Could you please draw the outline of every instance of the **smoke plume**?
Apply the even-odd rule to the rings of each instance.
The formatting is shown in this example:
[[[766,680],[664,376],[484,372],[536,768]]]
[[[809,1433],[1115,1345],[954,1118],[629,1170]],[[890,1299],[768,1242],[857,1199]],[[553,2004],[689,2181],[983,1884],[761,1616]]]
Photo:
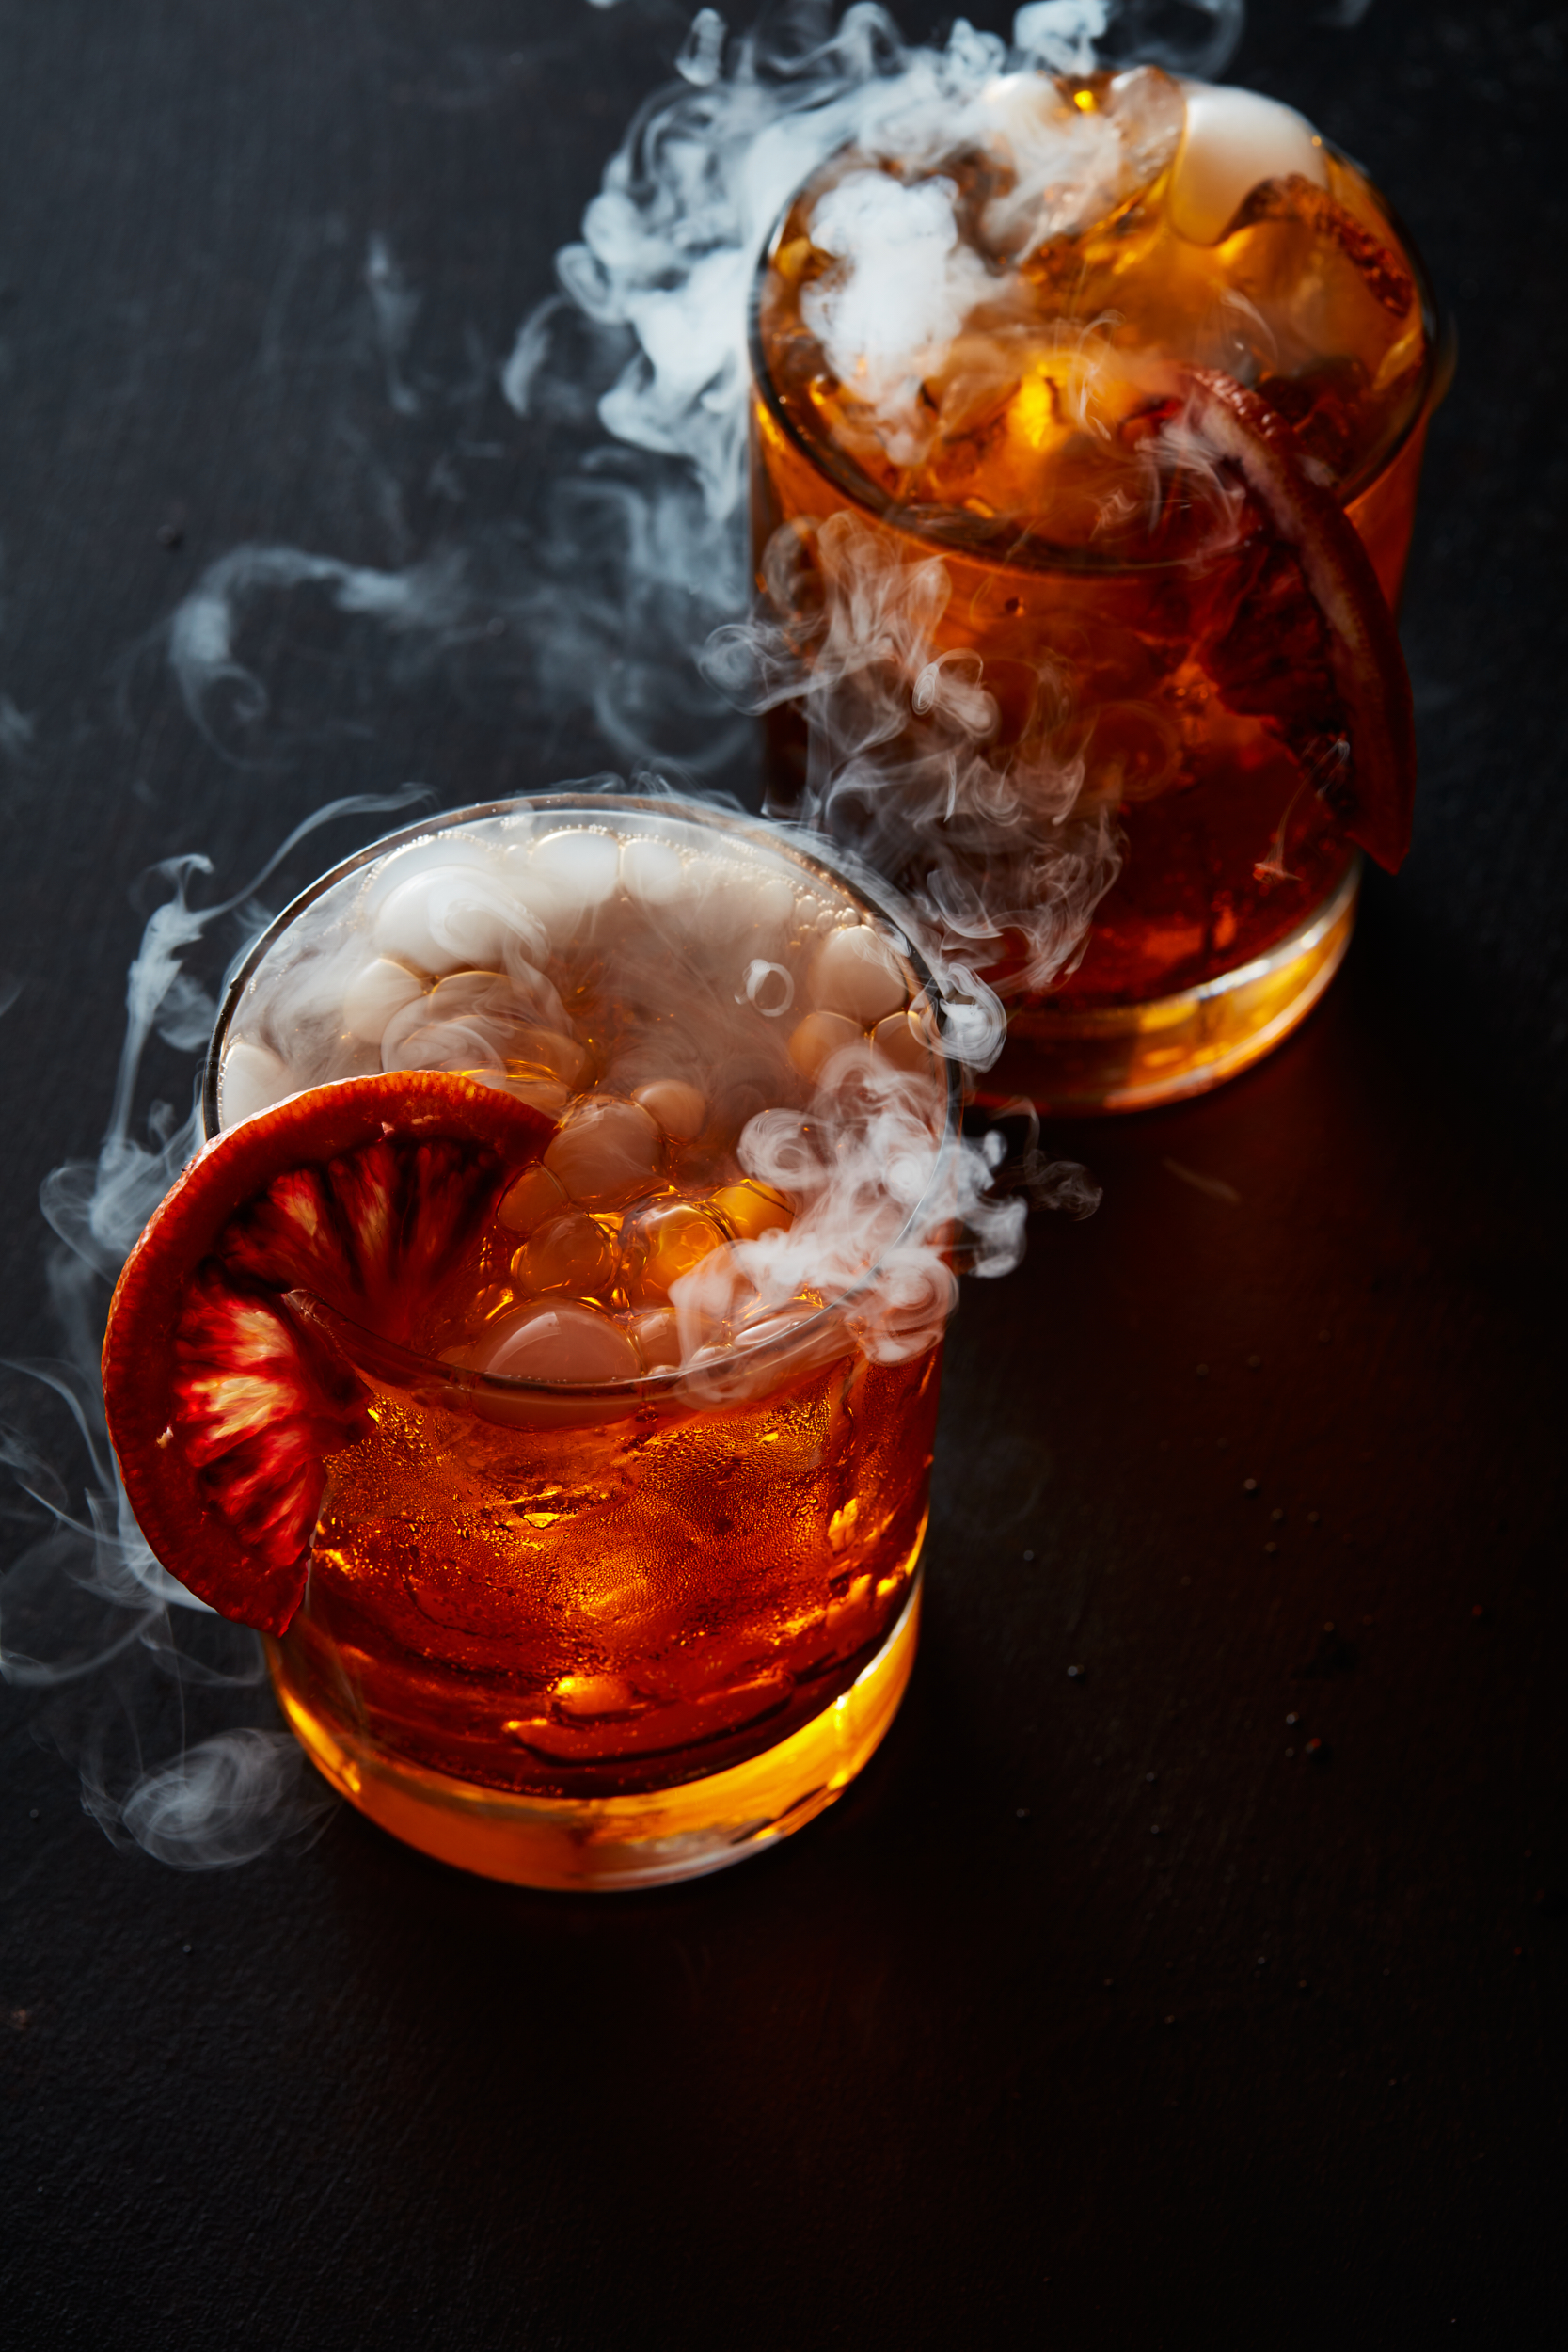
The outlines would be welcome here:
[[[735,715],[814,698],[810,808],[871,863],[889,863],[890,772],[915,814],[917,851],[902,871],[955,961],[965,948],[984,959],[1000,919],[984,874],[1002,869],[1009,900],[1041,910],[1029,966],[1037,978],[1069,961],[1116,859],[1109,824],[1085,806],[1071,762],[996,769],[987,756],[988,686],[972,666],[930,653],[944,590],[941,559],[898,578],[869,526],[828,525],[812,552],[826,585],[816,644],[784,643],[751,617],[744,516],[748,301],[762,245],[791,191],[837,149],[960,103],[1010,61],[1067,71],[1141,57],[1204,75],[1220,71],[1239,33],[1242,0],[1040,0],[1018,12],[1012,47],[958,21],[942,47],[910,45],[885,9],[859,0],[839,18],[810,5],[787,10],[766,31],[732,34],[713,8],[699,11],[676,62],[677,83],[644,107],[608,166],[577,241],[558,257],[559,289],[517,327],[498,383],[530,451],[526,494],[502,522],[467,519],[461,467],[495,458],[475,424],[495,380],[470,350],[435,388],[411,357],[423,312],[386,238],[368,245],[356,326],[366,377],[379,383],[385,423],[448,502],[443,525],[417,546],[395,468],[360,444],[365,507],[386,520],[383,564],[275,544],[239,546],[209,566],[154,639],[128,652],[122,691],[153,653],[166,663],[190,719],[242,784],[297,751],[369,726],[388,701],[440,674],[463,701],[511,710],[521,690],[546,723],[588,717],[611,763],[708,790],[745,766],[753,730]],[[268,1715],[255,1640],[214,1616],[158,1567],[124,1505],[104,1430],[97,1366],[103,1304],[122,1257],[196,1143],[195,1120],[164,1104],[136,1114],[142,1056],[154,1034],[191,1056],[205,1042],[214,1000],[186,966],[220,932],[241,947],[265,925],[264,875],[219,905],[194,902],[209,861],[173,861],[128,980],[126,1044],[99,1156],[57,1169],[44,1188],[62,1359],[17,1368],[68,1418],[80,1461],[66,1474],[29,1428],[3,1440],[38,1533],[4,1584],[4,1671],[41,1698],[45,1731],[79,1767],[87,1807],[112,1836],[182,1867],[232,1864],[321,1825],[321,1793]],[[325,608],[343,631],[336,675],[353,681],[355,707],[299,715],[279,690],[292,608]],[[896,1352],[946,1310],[945,1277],[927,1257],[899,1268],[863,1326],[868,1353]],[[859,1118],[897,1189],[918,1182],[919,1155],[897,1102],[860,1078]],[[985,992],[947,972],[948,1008],[976,1062],[995,1024]],[[799,1276],[784,1252],[761,1244],[740,1269],[763,1314]],[[678,1302],[696,1353],[736,1304],[697,1287]],[[1080,1214],[1094,1202],[1081,1171],[1048,1168],[1034,1150],[1036,1190]],[[780,1172],[800,1138],[764,1120],[747,1139],[755,1173]],[[0,751],[20,763],[33,757],[33,721],[0,696]],[[980,1271],[1006,1263],[1022,1213],[1017,1203],[995,1221]],[[859,1179],[830,1152],[811,1179],[829,1205]],[[302,832],[347,811],[399,803],[366,800],[322,808]],[[945,235],[935,211],[918,234]]]

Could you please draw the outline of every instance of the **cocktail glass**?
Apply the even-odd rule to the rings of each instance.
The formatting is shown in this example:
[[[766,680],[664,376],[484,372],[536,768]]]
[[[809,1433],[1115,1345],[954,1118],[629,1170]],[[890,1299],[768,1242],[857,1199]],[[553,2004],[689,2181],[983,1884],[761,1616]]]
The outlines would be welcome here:
[[[810,645],[825,599],[822,526],[851,516],[872,537],[836,542],[841,606],[864,584],[842,577],[852,561],[912,580],[939,559],[948,586],[934,618],[927,594],[919,657],[985,689],[999,716],[982,748],[991,774],[1047,747],[1058,777],[1076,756],[1085,763],[1080,812],[1093,802],[1112,818],[1120,870],[1096,904],[1086,947],[1043,989],[1005,936],[974,958],[1009,1004],[1008,1047],[979,1086],[983,1102],[1024,1094],[1056,1114],[1133,1109],[1204,1090],[1243,1069],[1282,1039],[1314,1005],[1345,955],[1355,915],[1362,862],[1303,762],[1286,747],[1256,691],[1231,707],[1188,654],[1258,551],[1246,543],[1140,553],[1084,524],[1083,512],[1030,511],[1019,484],[1037,406],[1048,434],[1070,370],[1044,371],[989,399],[982,380],[973,431],[942,439],[927,460],[899,469],[853,421],[802,324],[798,274],[816,193],[844,169],[839,158],[791,200],[762,260],[752,310],[752,528],[761,604],[791,641]],[[1451,374],[1452,342],[1419,256],[1363,172],[1318,140],[1342,235],[1390,254],[1415,292],[1396,346],[1384,331],[1374,430],[1331,486],[1365,548],[1389,609],[1398,610],[1428,423]],[[1256,280],[1310,260],[1312,188],[1291,183],[1209,258],[1160,222],[1160,183],[1093,232],[1067,243],[1072,265],[1101,289],[1073,318],[1073,333],[1091,343],[1126,253],[1170,272],[1169,303],[1246,302],[1219,257],[1243,253]],[[1368,415],[1380,353],[1356,342],[1378,333],[1377,261],[1341,267],[1343,299],[1320,301],[1325,367],[1265,384],[1267,396],[1298,425],[1313,468],[1346,421]],[[770,809],[823,818],[802,700],[774,697],[768,717]],[[865,796],[851,794],[850,837],[903,882],[897,773],[909,743],[881,715],[864,730],[886,773],[876,823],[863,826]],[[945,818],[960,895],[984,895],[986,852],[966,856],[962,784]],[[1089,111],[1107,104],[1108,75],[1057,87]],[[1062,800],[1039,807],[1035,843],[1060,837]]]
[[[685,1878],[725,1867],[797,1830],[841,1794],[887,1732],[912,1667],[941,1355],[940,1335],[912,1357],[864,1345],[864,1315],[876,1266],[765,1337],[633,1379],[566,1384],[486,1375],[388,1345],[334,1316],[329,1336],[374,1398],[372,1434],[331,1459],[304,1605],[268,1655],[286,1719],[328,1781],[361,1811],[407,1843],[474,1872],[538,1886],[614,1889]],[[204,1102],[208,1133],[223,1125],[226,1067],[237,1099],[255,1074],[229,1058],[268,1025],[277,1043],[293,975],[334,950],[358,919],[365,894],[400,856],[424,861],[480,834],[498,843],[582,836],[594,850],[721,861],[739,881],[803,893],[824,920],[873,926],[930,1036],[942,1016],[934,977],[885,904],[821,857],[768,828],[675,800],[567,795],[471,808],[392,836],[336,868],[295,901],[258,943],[232,982],[213,1041]],[[930,1121],[929,1182],[899,1235],[932,1231],[954,1147],[960,1099],[957,1064],[918,1051],[900,1047]],[[613,921],[612,894],[592,920]],[[597,1219],[613,1242],[622,1218]]]

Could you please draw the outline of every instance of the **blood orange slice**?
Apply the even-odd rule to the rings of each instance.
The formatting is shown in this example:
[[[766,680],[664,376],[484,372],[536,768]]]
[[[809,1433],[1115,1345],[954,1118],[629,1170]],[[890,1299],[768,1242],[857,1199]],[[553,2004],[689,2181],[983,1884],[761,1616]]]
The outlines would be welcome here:
[[[368,1395],[351,1369],[322,1342],[321,1322],[290,1311],[289,1294],[307,1294],[384,1338],[407,1344],[444,1279],[451,1276],[521,1166],[538,1157],[554,1130],[547,1119],[510,1096],[450,1073],[417,1072],[351,1080],[299,1094],[224,1134],[199,1152],[158,1209],[127,1263],[112,1301],[103,1358],[108,1424],[132,1507],[151,1549],[172,1574],[223,1614],[270,1632],[283,1632],[301,1601],[325,1476],[324,1458],[365,1434]]]
[[[1230,708],[1271,721],[1349,837],[1389,871],[1397,870],[1409,848],[1415,785],[1415,738],[1409,682],[1392,617],[1360,537],[1331,492],[1313,480],[1291,425],[1256,394],[1220,371],[1192,370],[1182,421],[1219,464],[1240,479],[1261,525],[1224,572],[1235,590],[1197,654]]]

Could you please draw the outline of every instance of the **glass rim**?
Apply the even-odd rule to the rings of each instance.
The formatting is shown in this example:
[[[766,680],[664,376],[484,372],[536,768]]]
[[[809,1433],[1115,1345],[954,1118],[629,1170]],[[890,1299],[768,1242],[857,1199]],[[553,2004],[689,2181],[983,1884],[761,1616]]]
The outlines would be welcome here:
[[[737,833],[756,847],[791,861],[893,931],[939,1023],[946,1002],[911,924],[901,917],[891,884],[870,878],[895,900],[886,905],[823,837],[681,795],[599,792],[582,787],[471,803],[395,830],[340,861],[292,899],[250,946],[226,985],[204,1063],[199,1116],[205,1143],[219,1136],[218,1085],[228,1031],[246,989],[274,946],[328,890],[397,850],[469,822],[534,811],[592,817],[601,811],[653,818],[666,816],[716,832]],[[771,1391],[763,1373],[773,1364],[787,1377],[792,1359],[814,1356],[812,1342],[870,1291],[889,1255],[903,1246],[942,1181],[958,1143],[963,1102],[961,1063],[943,1054],[945,1116],[929,1181],[895,1235],[855,1282],[841,1295],[754,1347],[739,1346],[699,1364],[656,1368],[626,1381],[538,1382],[456,1366],[387,1341],[329,1306],[329,1316],[363,1335],[387,1364],[401,1363],[425,1386],[450,1391],[453,1408],[490,1395],[498,1406],[532,1401],[557,1408],[553,1419],[563,1426],[577,1406],[581,1421],[628,1417],[642,1406],[677,1398],[683,1389],[735,1385],[745,1393]],[[595,1408],[624,1403],[624,1412],[614,1414]]]
[[[831,442],[812,439],[786,408],[767,362],[761,333],[762,295],[783,227],[801,189],[798,185],[786,200],[762,246],[749,295],[747,342],[752,389],[775,427],[807,464],[865,515],[936,553],[980,563],[1021,579],[1078,574],[1110,579],[1180,570],[1206,561],[1205,556],[1136,559],[1093,549],[1045,546],[1042,561],[1028,561],[943,536],[860,473]],[[1451,310],[1441,304],[1420,249],[1370,172],[1335,143],[1323,138],[1325,151],[1364,179],[1411,270],[1422,313],[1424,350],[1420,376],[1403,422],[1371,469],[1352,476],[1334,492],[1344,513],[1383,481],[1446,396],[1455,365],[1457,341]]]

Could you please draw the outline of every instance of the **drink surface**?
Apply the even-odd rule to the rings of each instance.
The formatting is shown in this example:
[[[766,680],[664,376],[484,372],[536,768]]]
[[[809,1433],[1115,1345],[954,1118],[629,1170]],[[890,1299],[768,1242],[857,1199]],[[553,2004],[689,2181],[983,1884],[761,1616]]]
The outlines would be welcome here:
[[[1306,472],[1338,498],[1363,539],[1387,600],[1396,600],[1409,535],[1433,357],[1415,270],[1370,184],[1285,108],[1143,70],[1073,82],[1011,75],[958,129],[894,125],[876,151],[837,155],[792,200],[758,280],[752,522],[764,599],[805,645],[823,607],[822,525],[857,511],[873,532],[885,617],[890,581],[942,559],[948,584],[919,644],[927,660],[959,663],[990,703],[954,749],[1007,776],[1018,820],[1047,840],[1070,818],[1095,867],[1080,901],[1082,956],[1000,919],[988,976],[1012,997],[1085,1012],[1189,990],[1263,953],[1305,921],[1343,879],[1352,855],[1292,722],[1293,650],[1284,628],[1241,649],[1236,623],[1267,591],[1277,537],[1248,486],[1185,423],[1193,369],[1220,371],[1288,422]],[[800,803],[836,747],[807,749],[797,706],[771,714],[778,801]],[[963,865],[964,809],[945,823]]]
[[[238,997],[223,1046],[217,1098],[228,1121],[298,1086],[373,1069],[450,1068],[519,1096],[558,1121],[540,1159],[510,1184],[399,1348],[336,1317],[333,1339],[371,1394],[367,1433],[330,1457],[305,1601],[277,1653],[283,1688],[309,1717],[421,1768],[500,1790],[567,1796],[626,1793],[705,1775],[785,1736],[852,1683],[908,1600],[924,1523],[948,1275],[930,1248],[927,1296],[904,1279],[894,1328],[866,1279],[891,1243],[919,1258],[926,1237],[910,1219],[942,1156],[946,1087],[919,1019],[916,971],[832,880],[667,821],[617,828],[522,815],[440,833],[345,879],[283,930]],[[882,1181],[903,1152],[908,1198]]]

